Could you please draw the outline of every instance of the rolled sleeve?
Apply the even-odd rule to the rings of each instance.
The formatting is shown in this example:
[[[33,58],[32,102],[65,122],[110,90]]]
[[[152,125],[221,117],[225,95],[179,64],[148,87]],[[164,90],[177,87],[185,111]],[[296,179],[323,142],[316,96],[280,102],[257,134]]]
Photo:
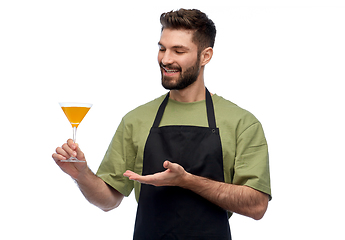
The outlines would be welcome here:
[[[261,125],[258,121],[250,126],[241,133],[237,139],[237,145],[235,161],[234,175],[233,180],[233,184],[240,185],[244,185],[252,188],[267,194],[271,197],[270,176],[269,167],[269,163],[268,148],[264,133]]]
[[[127,133],[122,120],[108,148],[103,160],[100,165],[96,174],[99,177],[105,182],[125,196],[129,196],[134,186],[134,182],[123,176],[123,173],[127,170],[133,170],[133,160],[134,158],[130,138],[126,137]]]

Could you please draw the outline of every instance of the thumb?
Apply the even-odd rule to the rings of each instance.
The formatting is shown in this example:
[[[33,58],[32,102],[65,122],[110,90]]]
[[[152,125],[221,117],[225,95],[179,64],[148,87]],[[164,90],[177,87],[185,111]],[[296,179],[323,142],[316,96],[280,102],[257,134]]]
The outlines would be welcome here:
[[[167,169],[168,169],[170,164],[171,167],[171,162],[167,160],[165,162],[164,160],[163,167]]]
[[[167,160],[163,163],[163,167],[167,169],[169,169],[173,171],[179,170],[177,169],[181,166],[176,163],[173,163]]]

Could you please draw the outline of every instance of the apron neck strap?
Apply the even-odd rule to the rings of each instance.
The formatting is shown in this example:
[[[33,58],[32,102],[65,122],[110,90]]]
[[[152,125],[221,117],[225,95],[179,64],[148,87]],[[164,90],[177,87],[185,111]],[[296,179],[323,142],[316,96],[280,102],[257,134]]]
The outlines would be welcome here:
[[[156,117],[152,127],[157,128],[158,128],[163,115],[164,111],[169,99],[169,93],[171,92],[168,92],[165,98],[161,104],[156,115]]]
[[[206,105],[208,122],[210,128],[216,128],[216,123],[215,119],[214,108],[212,98],[207,88],[205,88],[206,101]],[[154,128],[158,128],[161,120],[164,113],[164,111],[169,99],[169,96],[170,92],[168,92],[165,98],[161,104],[159,108],[154,122],[153,125]]]
[[[211,95],[209,92],[207,88],[205,88],[206,90],[206,101],[207,115],[208,119],[209,127],[214,129],[215,127],[216,129],[216,122],[215,118],[214,107]]]

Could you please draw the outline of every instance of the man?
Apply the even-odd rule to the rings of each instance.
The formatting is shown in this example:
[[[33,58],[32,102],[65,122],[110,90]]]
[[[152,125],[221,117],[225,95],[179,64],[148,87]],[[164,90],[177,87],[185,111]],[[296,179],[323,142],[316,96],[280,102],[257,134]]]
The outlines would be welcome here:
[[[257,220],[261,219],[266,211],[271,194],[267,145],[261,125],[253,115],[215,94],[211,95],[204,85],[204,67],[212,58],[216,30],[212,21],[203,13],[198,10],[180,10],[161,14],[162,31],[159,46],[158,60],[161,70],[163,86],[170,91],[166,96],[162,96],[128,113],[122,120],[95,176],[85,163],[66,163],[61,161],[73,156],[85,161],[85,156],[77,144],[71,140],[56,149],[53,158],[62,170],[75,179],[86,199],[103,210],[108,211],[119,206],[124,196],[128,196],[134,187],[138,206],[133,239],[231,239],[228,217],[234,212]]]

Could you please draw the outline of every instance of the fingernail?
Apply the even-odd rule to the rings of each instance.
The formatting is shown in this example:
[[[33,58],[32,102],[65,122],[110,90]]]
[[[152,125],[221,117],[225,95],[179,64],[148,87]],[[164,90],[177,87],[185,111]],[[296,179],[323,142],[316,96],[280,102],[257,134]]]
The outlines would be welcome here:
[[[74,150],[73,155],[73,156],[77,156],[77,154]]]

